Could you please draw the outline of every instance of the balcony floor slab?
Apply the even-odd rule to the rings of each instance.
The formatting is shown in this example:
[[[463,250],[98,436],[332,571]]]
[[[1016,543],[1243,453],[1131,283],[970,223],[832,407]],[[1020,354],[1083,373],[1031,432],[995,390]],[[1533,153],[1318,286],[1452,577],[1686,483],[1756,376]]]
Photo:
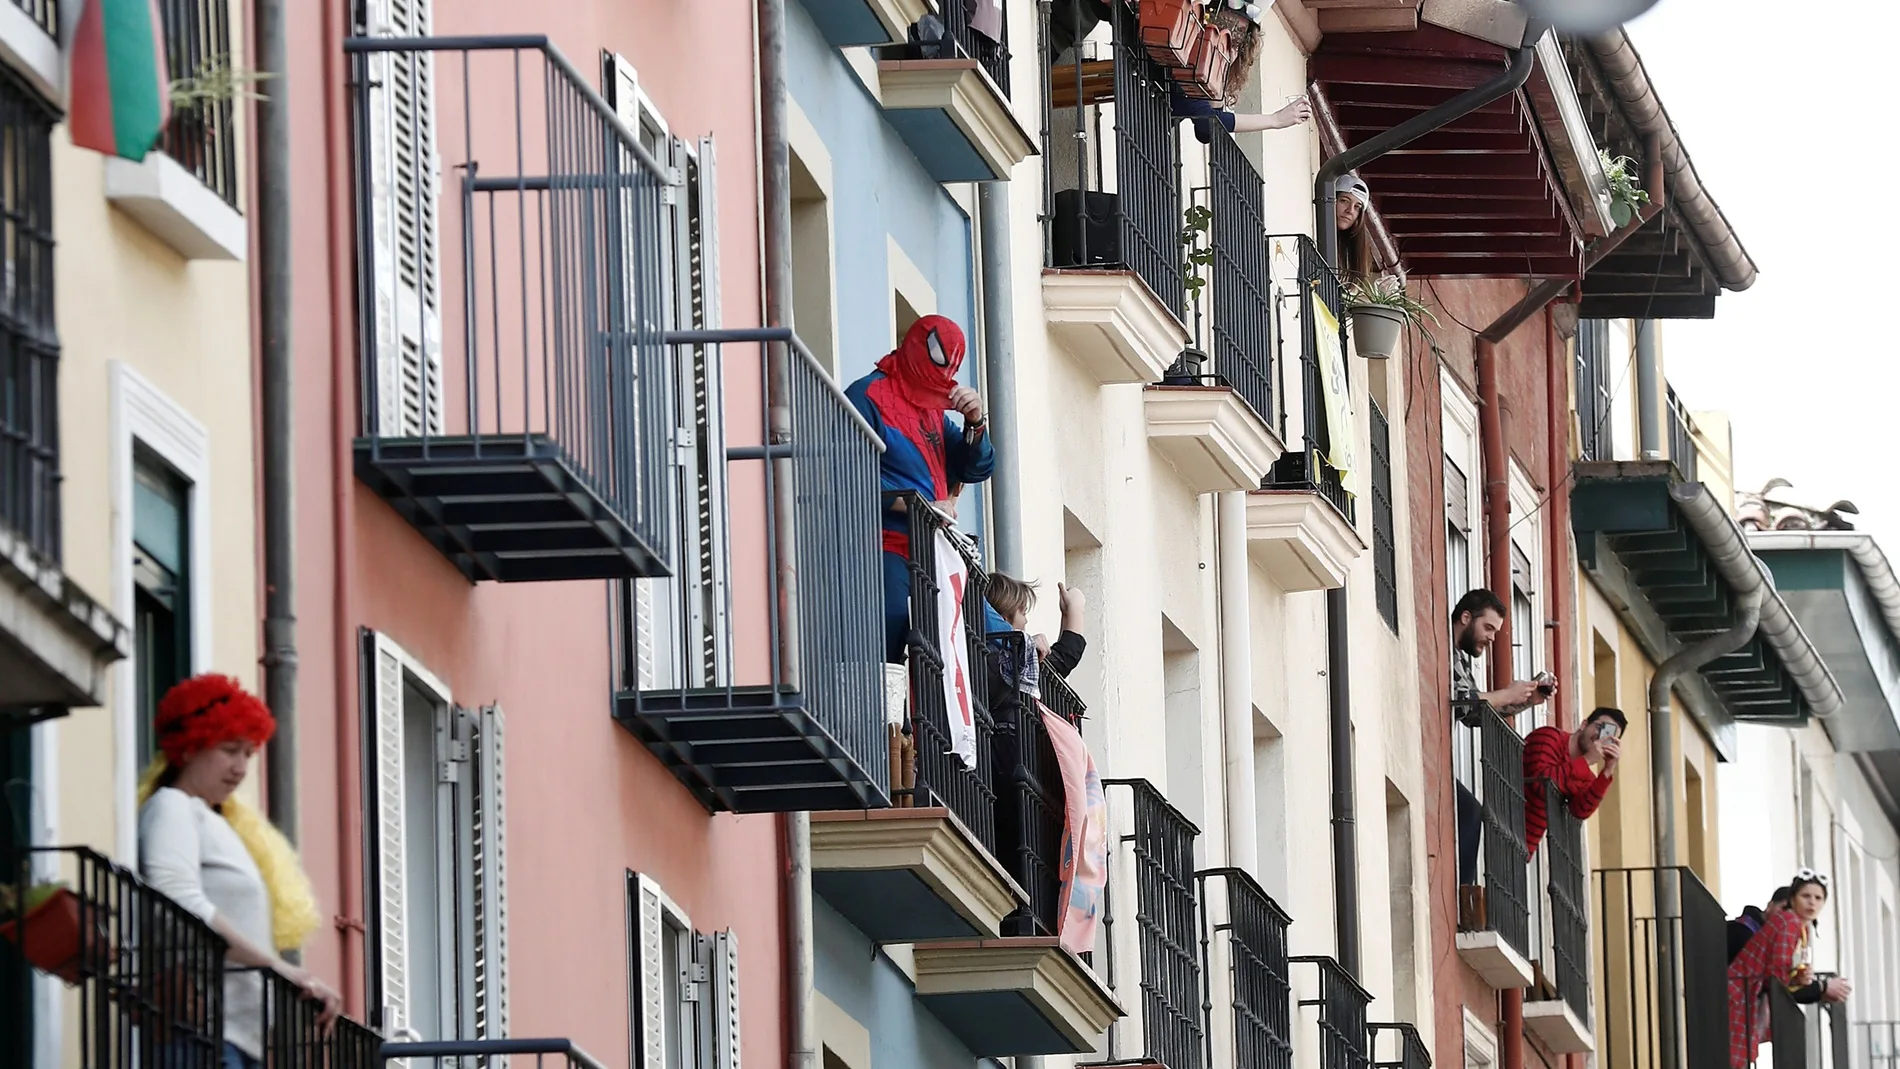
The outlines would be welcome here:
[[[996,935],[1003,918],[1021,905],[1026,897],[966,828],[944,807],[819,812],[812,815],[813,889],[874,942],[886,943]]]

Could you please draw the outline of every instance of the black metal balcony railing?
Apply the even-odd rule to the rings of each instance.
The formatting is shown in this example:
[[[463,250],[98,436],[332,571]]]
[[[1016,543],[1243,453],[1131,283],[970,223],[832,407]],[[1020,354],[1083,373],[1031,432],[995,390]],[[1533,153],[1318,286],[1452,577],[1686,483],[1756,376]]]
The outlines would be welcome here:
[[[1477,771],[1476,795],[1482,813],[1481,856],[1484,897],[1483,930],[1493,931],[1527,960],[1534,955],[1530,940],[1528,851],[1526,843],[1522,737],[1484,701],[1454,702],[1458,721],[1476,727]]]
[[[161,134],[159,148],[228,204],[237,206],[239,194],[235,117],[238,104],[229,94],[197,95],[174,106],[171,118]],[[160,0],[159,8],[163,27],[169,77],[174,82],[195,82],[236,73],[237,61],[229,32],[228,0]],[[283,91],[266,87],[262,92]]]
[[[14,6],[23,12],[40,28],[57,39],[60,26],[60,12],[58,0],[11,0]]]
[[[1389,422],[1383,410],[1376,401],[1368,398],[1370,454],[1370,474],[1372,518],[1372,544],[1376,600],[1379,613],[1395,635],[1399,629],[1395,531]]]
[[[1415,1027],[1404,1023],[1374,1023],[1369,1026],[1371,1050],[1370,1057],[1372,1069],[1431,1069],[1432,1063],[1429,1050]]]
[[[758,584],[753,592],[767,608],[764,626],[733,632],[734,645],[756,650],[763,667],[704,677],[700,650],[690,641],[672,642],[674,663],[656,675],[672,682],[643,689],[638,652],[642,643],[634,583],[616,584],[610,638],[618,669],[615,719],[642,740],[709,809],[744,812],[850,809],[889,804],[889,745],[884,693],[885,652],[879,492],[879,440],[809,352],[785,327],[671,333],[676,344],[719,347],[728,388],[750,376],[757,397],[784,397],[779,413],[762,404],[750,429],[735,420],[725,428],[727,441],[763,443],[712,449],[712,465],[732,470],[731,487],[745,488],[763,528],[763,560],[733,572],[733,585]],[[726,524],[723,499],[715,506],[713,523]],[[725,619],[731,621],[732,584],[727,585]]]
[[[999,39],[993,39],[976,29],[970,22],[980,6],[980,0],[943,0],[939,8],[948,36],[954,39],[961,54],[975,59],[1006,98],[1010,93],[1009,73],[1008,14],[1006,10],[999,12]]]
[[[1042,710],[1025,700],[1016,673],[1023,660],[1026,638],[1019,632],[995,638],[997,672],[991,685],[991,705],[994,728],[992,752],[996,789],[997,858],[1029,896],[1027,907],[1005,920],[1004,935],[1047,936],[1058,934],[1060,914],[1060,863],[1066,813],[1066,793],[1059,766],[1045,728]],[[1078,726],[1085,709],[1067,682],[1044,666],[1038,678],[1044,707]]]
[[[1612,408],[1611,361],[1608,350],[1609,332],[1607,322],[1582,318],[1577,324],[1575,401],[1579,432],[1579,459],[1586,461],[1612,460],[1608,431]]]
[[[994,857],[996,853],[996,795],[992,775],[992,723],[990,705],[989,647],[984,633],[987,578],[972,545],[921,494],[904,494],[909,524],[910,630],[907,642],[910,692],[908,726],[915,744],[915,781],[907,799],[914,806],[947,806]],[[946,673],[958,670],[952,645],[961,645],[969,678],[949,683],[969,695],[976,741],[973,764],[967,765],[952,750],[952,710],[946,701]],[[937,546],[939,535],[945,535],[961,558],[965,574],[961,594],[961,634],[942,634],[937,608],[948,578],[938,572]]]
[[[1254,1069],[1290,1069],[1293,1059],[1291,978],[1287,932],[1292,919],[1242,869],[1224,868],[1198,873],[1202,906],[1202,954],[1209,976],[1204,979],[1205,1000],[1210,1009],[1223,1001],[1213,990],[1212,971],[1217,960],[1212,941],[1222,937],[1228,963],[1234,1048],[1232,1065]],[[1209,914],[1219,905],[1224,906],[1224,920],[1215,921]],[[1221,895],[1210,893],[1210,883],[1219,882]],[[1212,1064],[1225,1064],[1221,1058],[1210,1057]]]
[[[321,1005],[310,1000],[300,988],[272,970],[245,970],[262,976],[261,990],[264,1051],[263,1062],[274,1069],[380,1069],[383,1038],[358,1022],[342,1016],[327,1022],[321,1019]],[[160,1069],[170,1069],[162,1061]]]
[[[379,1054],[381,1063],[402,1065],[414,1069],[604,1069],[601,1063],[569,1040],[561,1039],[504,1039],[415,1042],[393,1042],[384,1044]]]
[[[1871,1069],[1867,1061],[1854,1061],[1854,1034],[1850,1029],[1847,1005],[1840,1003],[1798,1004],[1785,984],[1771,981],[1765,984],[1768,998],[1769,1040],[1772,1044],[1772,1059],[1758,1057],[1755,1065],[1766,1065],[1771,1059],[1774,1069],[1823,1069]],[[1832,979],[1831,974],[1816,974],[1819,980]]]
[[[1113,869],[1127,864],[1134,885],[1144,1049],[1135,1053],[1174,1069],[1204,1069],[1206,1058],[1193,844],[1199,830],[1146,780],[1104,780],[1104,788],[1123,792],[1133,820],[1133,832],[1111,845],[1110,893],[1104,916],[1112,949],[1117,910],[1113,888],[1118,881]],[[1127,979],[1110,953],[1110,982],[1126,996]],[[1113,1050],[1113,1057],[1125,1057],[1121,1050]]]
[[[1688,868],[1597,870],[1594,874],[1595,957],[1603,969],[1595,981],[1598,1064],[1605,1069],[1727,1069],[1729,1060],[1726,917],[1720,904]]]
[[[1299,328],[1299,359],[1301,370],[1301,408],[1304,443],[1301,448],[1289,448],[1267,477],[1267,488],[1313,490],[1330,502],[1349,523],[1354,522],[1356,508],[1339,472],[1324,458],[1330,441],[1324,406],[1318,344],[1318,324],[1310,309],[1309,295],[1316,293],[1338,322],[1338,344],[1345,353],[1345,331],[1341,290],[1337,274],[1328,266],[1311,239],[1301,235],[1270,235],[1268,243],[1290,243],[1296,248],[1296,274],[1289,292],[1281,294],[1275,312],[1282,357],[1288,340],[1285,325],[1285,300],[1297,300]]]
[[[1666,384],[1666,399],[1669,423],[1668,438],[1669,456],[1685,480],[1692,482],[1698,480],[1698,465],[1693,433],[1693,422],[1673,387]]]
[[[1536,859],[1549,898],[1548,947],[1539,949],[1541,958],[1546,950],[1557,993],[1581,1021],[1589,1021],[1589,945],[1585,909],[1587,890],[1583,860],[1583,823],[1572,814],[1557,784],[1545,779],[1528,785],[1528,789],[1544,791],[1548,827]]]
[[[1318,1007],[1321,1069],[1370,1069],[1371,1035],[1366,1012],[1372,998],[1334,958],[1322,956],[1290,958],[1292,964],[1310,964],[1316,966],[1320,987],[1315,998],[1300,1001],[1300,1007]]]
[[[1133,271],[1176,318],[1183,317],[1185,288],[1181,238],[1183,219],[1177,172],[1178,146],[1170,99],[1171,79],[1143,51],[1133,5],[1113,4],[1113,39],[1105,59],[1089,58],[1089,45],[1077,46],[1067,61],[1044,60],[1050,83],[1043,124],[1044,185],[1047,265],[1058,268],[1119,268]],[[1040,5],[1043,40],[1049,40],[1048,5]],[[1079,20],[1082,4],[1069,6]]]
[[[669,575],[677,556],[670,528],[678,375],[663,338],[672,318],[667,277],[681,271],[674,239],[679,168],[655,158],[557,49],[540,36],[350,38],[358,263],[360,435],[356,445],[357,473],[473,580],[541,581]]]
[[[212,1069],[221,1064],[225,990],[223,979],[225,942],[200,920],[142,882],[131,872],[90,849],[46,846],[0,858],[12,879],[0,886],[0,988],[24,999],[35,968],[58,975],[76,990],[77,1027],[68,1034],[68,1059],[80,1069],[122,1069],[155,1064],[162,1053],[182,1069]],[[34,1064],[32,1029],[0,1028],[0,1065],[23,1066]],[[59,882],[65,889],[42,903],[32,889],[41,882]]]
[[[1854,1059],[1848,1064],[1866,1069],[1900,1069],[1900,1021],[1861,1021],[1853,1024]]]
[[[1213,360],[1217,374],[1246,400],[1261,420],[1278,433],[1283,430],[1276,418],[1272,334],[1273,311],[1272,286],[1264,217],[1264,182],[1252,162],[1220,124],[1213,124],[1214,130],[1209,152],[1211,212]]]
[[[0,527],[8,528],[42,558],[57,563],[61,558],[58,344],[54,315],[54,258],[51,150],[56,114],[14,75],[0,71],[0,148],[9,162],[7,182],[0,184],[0,212],[7,221],[8,239],[0,249],[0,266],[4,266],[4,289],[0,291]],[[39,13],[29,4],[28,15]]]

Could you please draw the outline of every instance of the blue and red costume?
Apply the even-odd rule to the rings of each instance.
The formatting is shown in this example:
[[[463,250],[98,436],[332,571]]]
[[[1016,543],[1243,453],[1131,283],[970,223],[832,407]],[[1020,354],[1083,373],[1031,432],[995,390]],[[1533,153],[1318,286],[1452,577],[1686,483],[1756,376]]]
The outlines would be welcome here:
[[[967,430],[949,417],[951,391],[958,385],[956,376],[968,349],[962,328],[947,318],[931,314],[911,325],[899,347],[878,361],[877,370],[849,385],[846,395],[886,445],[881,462],[881,492],[886,503],[882,527],[888,657],[894,662],[902,661],[909,624],[909,524],[906,514],[889,506],[897,493],[914,492],[933,502],[952,500],[964,484],[986,481],[992,474],[997,459],[984,427]]]

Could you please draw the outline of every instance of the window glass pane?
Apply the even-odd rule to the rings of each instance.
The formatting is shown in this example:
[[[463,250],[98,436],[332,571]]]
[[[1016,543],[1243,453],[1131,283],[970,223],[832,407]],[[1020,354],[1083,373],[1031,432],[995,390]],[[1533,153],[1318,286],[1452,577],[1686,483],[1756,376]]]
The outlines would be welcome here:
[[[134,665],[137,708],[135,717],[137,754],[141,764],[157,751],[152,727],[157,705],[167,691],[192,673],[190,600],[188,482],[146,450],[135,447],[133,491]]]
[[[185,548],[186,531],[185,488],[182,479],[142,457],[135,462],[133,514],[134,541],[162,568],[175,573],[182,571],[186,557]]]

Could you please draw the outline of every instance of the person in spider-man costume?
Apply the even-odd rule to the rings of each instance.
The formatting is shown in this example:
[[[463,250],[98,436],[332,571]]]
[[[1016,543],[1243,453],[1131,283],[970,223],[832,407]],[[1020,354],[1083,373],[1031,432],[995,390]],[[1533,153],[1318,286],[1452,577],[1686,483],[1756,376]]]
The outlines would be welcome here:
[[[967,351],[965,334],[954,321],[932,314],[913,323],[896,349],[879,360],[875,371],[851,384],[845,394],[886,445],[881,460],[881,491],[885,505],[882,528],[887,655],[892,664],[903,661],[909,624],[909,523],[899,494],[915,491],[953,517],[962,485],[990,479],[996,463],[980,395],[955,379]]]

